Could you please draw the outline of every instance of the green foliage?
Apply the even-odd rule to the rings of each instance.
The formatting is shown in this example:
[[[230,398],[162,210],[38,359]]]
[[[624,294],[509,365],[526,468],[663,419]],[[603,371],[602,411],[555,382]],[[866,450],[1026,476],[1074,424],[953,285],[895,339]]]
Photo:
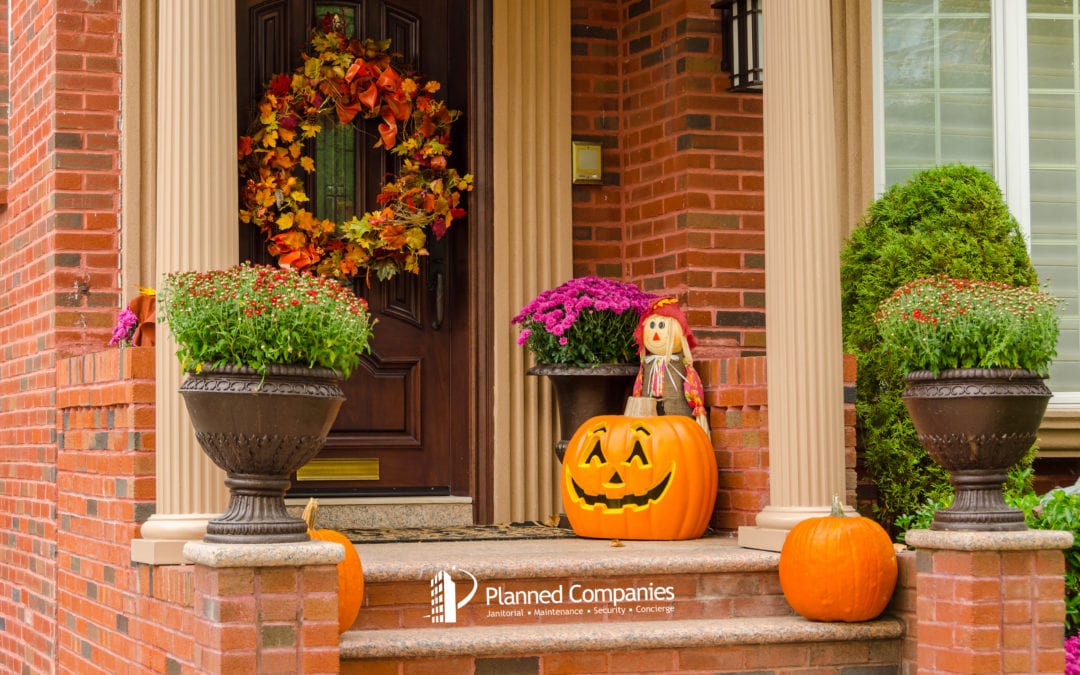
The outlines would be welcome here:
[[[907,183],[895,185],[873,203],[845,245],[841,257],[841,278],[844,347],[857,356],[857,427],[860,447],[864,449],[869,473],[878,490],[877,516],[887,528],[901,515],[913,513],[931,496],[946,494],[949,489],[945,472],[926,455],[918,440],[901,399],[904,373],[895,356],[884,349],[874,317],[880,303],[900,286],[920,278],[939,275],[978,280],[1003,282],[1015,286],[1032,286],[1038,281],[1017,222],[1009,213],[993,177],[974,167],[954,164],[937,167],[915,174]]]
[[[197,371],[204,365],[240,365],[250,367],[264,374],[270,364],[302,365],[335,369],[347,376],[358,363],[361,355],[368,350],[372,324],[366,302],[336,280],[290,269],[246,264],[208,272],[184,272],[169,274],[158,294],[159,308],[178,344],[177,355],[185,371]]]
[[[1057,299],[1036,288],[950,278],[940,276],[917,280],[899,288],[882,303],[876,319],[885,350],[896,357],[899,366],[903,371],[930,370],[936,374],[945,369],[966,368],[1019,368],[1045,375],[1056,352],[1058,330]]]
[[[1024,510],[1029,527],[1036,529],[1069,531],[1074,535],[1073,547],[1065,551],[1065,630],[1067,636],[1080,633],[1080,495],[1070,489],[1056,489],[1039,498],[1032,492],[1026,494],[1013,505]]]

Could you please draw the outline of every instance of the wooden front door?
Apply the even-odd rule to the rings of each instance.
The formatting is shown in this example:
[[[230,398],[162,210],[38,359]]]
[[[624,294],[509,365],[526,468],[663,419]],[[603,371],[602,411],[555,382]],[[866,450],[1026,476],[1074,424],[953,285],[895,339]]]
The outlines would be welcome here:
[[[321,455],[294,478],[292,495],[468,494],[470,458],[468,450],[469,391],[468,342],[466,222],[456,223],[441,242],[429,237],[430,256],[422,262],[420,274],[403,273],[386,282],[359,280],[354,290],[367,299],[376,320],[372,352],[344,385],[347,398]],[[460,169],[468,168],[465,104],[467,100],[467,0],[376,0],[319,2],[311,0],[237,0],[239,123],[245,129],[269,79],[276,73],[293,71],[301,63],[299,54],[308,47],[311,27],[328,12],[340,14],[354,37],[392,40],[391,51],[402,54],[402,62],[444,85],[440,92],[450,107],[464,112],[455,128],[452,163]],[[331,125],[315,139],[316,172],[308,187],[316,215],[342,221],[352,215],[372,210],[386,174],[394,171],[393,158],[382,149],[372,149],[377,123],[360,121],[356,127]],[[267,261],[261,235],[241,224],[241,258]]]

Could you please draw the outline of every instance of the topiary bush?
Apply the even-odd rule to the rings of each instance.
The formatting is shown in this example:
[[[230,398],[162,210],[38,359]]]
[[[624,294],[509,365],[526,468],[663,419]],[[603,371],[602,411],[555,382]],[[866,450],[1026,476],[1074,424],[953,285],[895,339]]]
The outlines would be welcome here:
[[[952,492],[945,471],[932,461],[921,446],[901,399],[904,372],[883,348],[874,318],[880,303],[902,284],[924,277],[943,274],[951,277],[1003,282],[1018,286],[1033,286],[1038,281],[1017,222],[1009,212],[997,184],[989,174],[972,166],[951,163],[916,173],[906,183],[894,185],[872,203],[841,251],[841,281],[844,348],[857,356],[856,404],[858,445],[864,455],[867,472],[877,488],[876,518],[895,534],[894,522],[898,517],[914,513],[928,501],[939,500]]]

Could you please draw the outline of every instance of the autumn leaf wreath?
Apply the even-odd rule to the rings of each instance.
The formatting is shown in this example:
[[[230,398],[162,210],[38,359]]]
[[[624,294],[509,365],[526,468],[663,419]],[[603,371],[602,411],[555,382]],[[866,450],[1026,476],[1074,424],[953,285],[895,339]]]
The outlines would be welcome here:
[[[340,16],[329,13],[312,33],[310,53],[302,53],[303,65],[293,73],[273,76],[257,107],[258,114],[247,134],[239,138],[240,221],[255,224],[266,238],[268,250],[280,264],[346,280],[361,275],[385,280],[402,271],[418,273],[421,256],[426,256],[429,231],[438,239],[466,212],[460,205],[462,193],[473,190],[473,177],[449,166],[451,126],[460,114],[435,97],[442,85],[419,75],[403,75],[391,65],[390,40],[347,38]],[[315,162],[310,154],[311,142],[328,124],[352,124],[357,119],[380,119],[375,145],[400,158],[400,171],[388,178],[376,199],[379,208],[339,223],[320,218],[311,211],[303,177],[297,174],[297,167],[307,175],[315,171]]]

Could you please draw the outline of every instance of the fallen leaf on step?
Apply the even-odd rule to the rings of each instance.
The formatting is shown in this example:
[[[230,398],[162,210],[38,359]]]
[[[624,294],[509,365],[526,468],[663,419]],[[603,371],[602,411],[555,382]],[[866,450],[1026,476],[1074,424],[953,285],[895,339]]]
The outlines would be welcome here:
[[[545,525],[551,527],[555,527],[559,526],[560,518],[559,514],[551,514],[544,522]]]
[[[611,547],[625,547],[625,544],[623,543],[618,539],[612,539],[611,542]]]

